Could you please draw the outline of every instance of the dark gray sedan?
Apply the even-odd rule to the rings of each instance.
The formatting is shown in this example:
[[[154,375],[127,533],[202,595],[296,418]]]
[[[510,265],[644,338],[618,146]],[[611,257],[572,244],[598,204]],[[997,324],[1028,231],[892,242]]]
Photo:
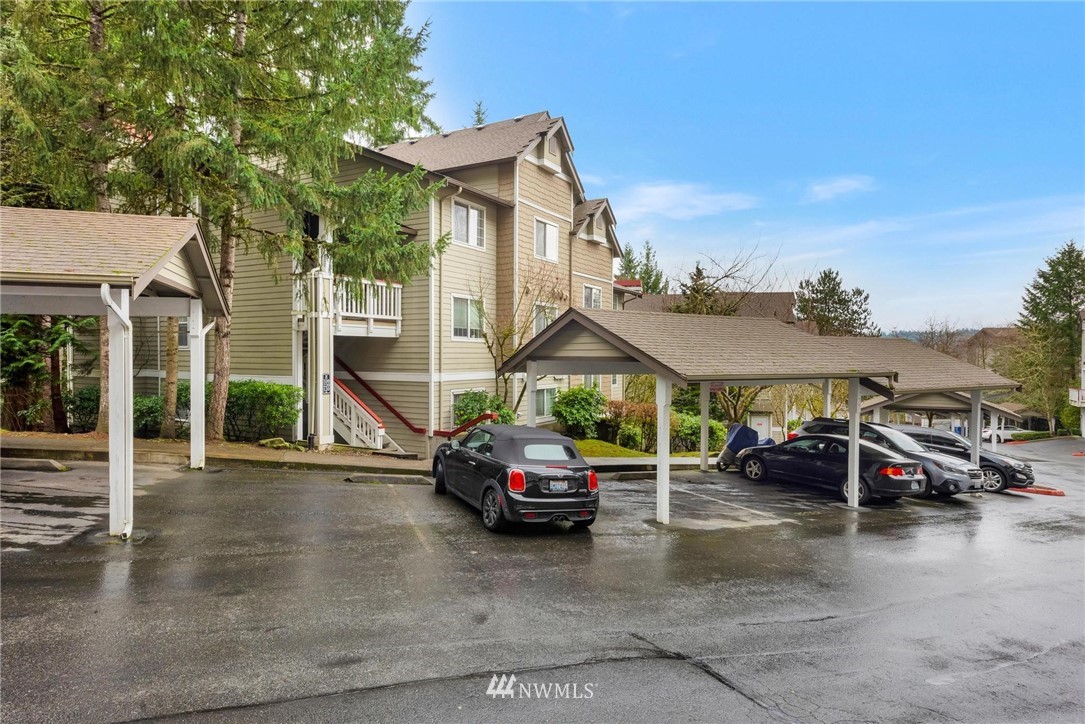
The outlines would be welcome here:
[[[588,527],[594,522],[600,502],[597,475],[584,460],[571,439],[548,430],[522,426],[484,425],[475,428],[462,440],[440,445],[434,457],[433,472],[436,494],[451,492],[481,511],[484,526],[495,533],[511,522],[536,523],[571,521],[574,527]]]

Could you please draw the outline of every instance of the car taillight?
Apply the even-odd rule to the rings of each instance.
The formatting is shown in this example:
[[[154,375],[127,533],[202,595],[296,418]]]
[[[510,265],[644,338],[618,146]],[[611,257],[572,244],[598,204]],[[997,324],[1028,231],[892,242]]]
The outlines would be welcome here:
[[[880,475],[891,477],[904,477],[908,474],[903,467],[897,466],[887,466],[878,471]]]
[[[787,438],[789,440],[793,439],[799,436],[799,434],[798,433],[793,431],[788,433]]]
[[[598,480],[597,475],[595,471],[589,468],[588,475],[588,488],[589,492],[593,492],[598,490]]]
[[[508,475],[508,489],[512,492],[523,493],[526,489],[526,478],[524,472],[518,469],[511,469]]]

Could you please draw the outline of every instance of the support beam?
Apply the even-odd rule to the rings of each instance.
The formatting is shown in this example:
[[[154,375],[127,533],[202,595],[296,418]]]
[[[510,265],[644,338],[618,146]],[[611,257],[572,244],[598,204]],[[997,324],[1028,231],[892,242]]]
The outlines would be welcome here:
[[[126,539],[130,536],[133,525],[133,462],[133,431],[132,326],[129,318],[130,294],[128,289],[110,290],[107,284],[101,286],[101,300],[106,303],[109,338],[109,481],[110,488],[109,509],[109,534]]]
[[[971,462],[976,465],[979,465],[980,459],[981,433],[982,427],[982,392],[979,390],[971,390],[971,414],[969,424],[969,437],[971,441]]]
[[[669,465],[670,451],[670,416],[672,396],[672,382],[657,374],[656,381],[657,428],[657,522],[665,525],[669,524],[669,493],[670,471]]]
[[[822,413],[824,417],[831,417],[832,411],[831,379],[825,379],[822,384],[823,392],[823,411]]]
[[[537,423],[537,405],[536,394],[538,374],[538,362],[530,360],[526,362],[526,390],[525,394],[527,402],[527,416],[526,425],[530,427],[536,427]]]
[[[848,507],[859,508],[859,494],[858,490],[859,476],[859,430],[860,382],[858,378],[849,378],[848,383],[848,416],[849,422],[848,435],[849,439],[848,450]]]
[[[189,411],[190,431],[190,469],[201,469],[205,468],[205,399],[206,367],[206,331],[203,324],[203,308],[201,299],[189,299],[188,319],[190,366],[190,407]]]
[[[308,409],[309,434],[318,449],[325,449],[334,443],[332,394],[334,354],[334,277],[326,268],[316,268],[310,274],[310,311],[308,315],[308,344],[306,396],[309,402]]]
[[[709,449],[710,389],[710,384],[703,381],[700,385],[700,413],[701,417],[700,444],[700,469],[703,473],[709,471]]]
[[[1001,416],[996,413],[992,409],[991,414],[991,421],[990,428],[992,432],[990,446],[991,446],[991,450],[997,452],[998,444],[994,431],[999,429],[1001,425]],[[981,439],[982,437],[982,431],[981,433]]]

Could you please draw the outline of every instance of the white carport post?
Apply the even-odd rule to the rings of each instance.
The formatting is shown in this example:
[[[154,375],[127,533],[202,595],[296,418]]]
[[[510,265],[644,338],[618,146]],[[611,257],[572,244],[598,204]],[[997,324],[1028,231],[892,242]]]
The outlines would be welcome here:
[[[832,409],[832,398],[831,379],[827,379],[823,380],[823,417],[831,417]]]
[[[670,471],[669,463],[670,451],[670,416],[672,397],[672,382],[660,375],[656,376],[657,434],[657,522],[665,525],[669,524],[669,493]]]
[[[308,375],[306,392],[309,403],[309,435],[318,449],[323,449],[334,443],[332,394],[334,349],[334,298],[335,292],[334,279],[326,253],[321,250],[324,266],[314,269],[310,274],[311,289],[310,308],[308,319]]]
[[[201,299],[190,299],[189,304],[188,324],[189,330],[190,374],[190,407],[189,411],[190,429],[190,469],[204,469],[206,456],[205,433],[206,350],[206,337],[213,326],[213,322],[204,327],[203,322],[203,305]]]
[[[990,429],[992,430],[991,441],[991,447],[992,451],[997,451],[997,440],[993,431],[998,430],[1001,425],[1001,416],[992,409],[990,412],[991,418]]]
[[[709,418],[710,406],[709,402],[710,386],[709,382],[701,382],[700,387],[700,411],[701,419],[700,442],[700,470],[706,473],[709,469],[708,459],[709,455]]]
[[[526,390],[525,394],[527,399],[526,424],[529,427],[536,427],[537,423],[537,404],[536,395],[538,372],[538,361],[530,360],[526,362]]]
[[[982,425],[982,394],[980,390],[971,390],[971,415],[969,425],[969,437],[971,441],[971,462],[976,465],[979,465],[980,459],[981,431]]]
[[[126,539],[131,535],[133,524],[133,456],[132,325],[129,317],[130,305],[130,291],[122,288],[112,293],[108,284],[102,284],[100,292],[103,303],[107,306],[109,341],[109,475],[110,487],[109,534]]]
[[[848,414],[849,418],[848,437],[848,463],[847,506],[853,508],[859,508],[858,484],[859,480],[859,434],[860,380],[856,378],[848,378]]]

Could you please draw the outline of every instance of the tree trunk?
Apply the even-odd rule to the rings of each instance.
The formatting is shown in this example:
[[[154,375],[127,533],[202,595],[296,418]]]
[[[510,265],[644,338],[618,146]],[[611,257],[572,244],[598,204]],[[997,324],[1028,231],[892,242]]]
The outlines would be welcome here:
[[[108,434],[109,410],[108,394],[109,386],[109,346],[108,313],[103,313],[99,318],[99,342],[100,398],[98,419],[95,432],[103,434]],[[89,24],[89,49],[92,55],[99,55],[103,49],[105,37],[105,6],[103,0],[88,0]],[[95,200],[95,212],[109,213],[111,209],[107,183],[108,159],[96,159],[92,164],[92,183]],[[102,96],[100,91],[95,91],[95,101],[96,114],[91,132],[100,141],[105,134],[106,122],[108,118],[108,107]]]
[[[160,436],[169,439],[177,437],[176,431],[179,343],[179,321],[177,317],[168,317],[166,321],[166,338],[165,387],[163,395],[163,417]]]
[[[224,437],[224,423],[231,363],[231,318],[229,310],[226,316],[215,318],[215,357],[214,376],[210,410],[207,422],[207,440],[220,442]],[[221,242],[219,273],[224,299],[228,309],[232,304],[235,272],[236,238],[235,219],[239,209],[235,207],[225,214],[221,227]],[[235,80],[233,86],[235,105],[230,123],[231,142],[240,150],[242,137],[240,113],[241,88],[239,80]],[[233,53],[236,58],[241,55],[245,47],[247,27],[247,12],[239,9],[235,16]]]
[[[109,434],[109,344],[108,313],[103,313],[99,318],[99,363],[100,379],[99,383],[100,395],[97,424],[94,432],[101,434]]]

